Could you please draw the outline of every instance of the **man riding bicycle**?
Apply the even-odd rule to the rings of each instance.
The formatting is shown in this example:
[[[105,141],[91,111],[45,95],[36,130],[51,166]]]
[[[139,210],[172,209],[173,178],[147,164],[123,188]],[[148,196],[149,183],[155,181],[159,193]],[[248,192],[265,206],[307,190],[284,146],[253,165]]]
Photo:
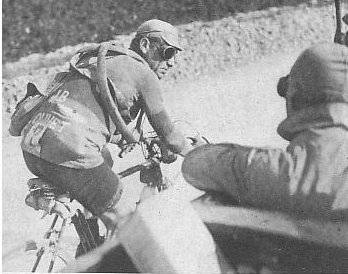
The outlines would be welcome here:
[[[105,65],[104,69],[106,87],[100,85],[99,67],[100,63],[99,58],[95,53],[97,48],[79,51],[71,60],[69,72],[59,81],[59,87],[50,99],[41,104],[33,116],[21,132],[23,138],[21,143],[24,159],[30,171],[37,176],[48,181],[53,185],[68,191],[70,195],[104,223],[108,232],[112,232],[118,221],[116,206],[122,194],[123,187],[119,177],[111,170],[112,162],[110,154],[106,146],[117,133],[118,138],[118,144],[123,145],[129,137],[122,128],[122,123],[128,124],[136,118],[142,110],[146,114],[151,125],[169,150],[184,157],[193,147],[191,144],[173,124],[167,113],[162,96],[162,91],[159,80],[174,66],[176,53],[182,50],[179,42],[177,29],[168,23],[158,20],[149,20],[142,24],[138,29],[128,49],[121,49],[113,47],[111,51],[105,50],[104,55]],[[104,88],[109,89],[113,103],[117,105],[117,111],[122,117],[121,121],[114,120],[109,107],[110,102],[104,100]]]

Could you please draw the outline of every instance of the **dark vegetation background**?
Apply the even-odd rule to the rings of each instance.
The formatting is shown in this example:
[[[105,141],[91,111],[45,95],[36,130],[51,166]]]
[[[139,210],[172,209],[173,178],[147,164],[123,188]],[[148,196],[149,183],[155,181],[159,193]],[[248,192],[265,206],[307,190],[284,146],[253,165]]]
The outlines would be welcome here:
[[[3,63],[16,61],[21,57],[34,53],[47,53],[68,45],[74,45],[85,42],[99,42],[113,39],[116,35],[132,33],[143,21],[153,18],[165,20],[175,25],[189,23],[193,21],[211,21],[242,12],[253,11],[273,7],[287,5],[295,5],[308,2],[318,4],[316,0],[2,0],[3,44],[2,53]]]

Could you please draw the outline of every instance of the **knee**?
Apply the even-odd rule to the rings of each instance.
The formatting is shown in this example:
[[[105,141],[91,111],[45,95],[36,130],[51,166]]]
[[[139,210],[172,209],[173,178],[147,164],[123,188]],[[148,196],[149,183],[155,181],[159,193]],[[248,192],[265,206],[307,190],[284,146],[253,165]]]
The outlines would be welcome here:
[[[109,149],[105,146],[104,146],[101,151],[102,156],[106,164],[111,167],[114,165],[114,161],[113,160]]]
[[[187,157],[186,156],[182,165],[182,173],[185,180],[191,185],[200,190],[208,190],[212,188],[214,189],[214,183],[209,176],[209,174],[207,174],[207,170],[205,166],[200,163],[197,163],[194,158]]]
[[[224,191],[224,184],[230,179],[225,175],[229,173],[227,168],[226,170],[226,164],[221,163],[220,155],[224,153],[229,149],[224,146],[212,145],[205,145],[197,148],[187,154],[182,165],[182,173],[184,178],[188,183],[201,190],[211,191],[215,191],[219,192]]]

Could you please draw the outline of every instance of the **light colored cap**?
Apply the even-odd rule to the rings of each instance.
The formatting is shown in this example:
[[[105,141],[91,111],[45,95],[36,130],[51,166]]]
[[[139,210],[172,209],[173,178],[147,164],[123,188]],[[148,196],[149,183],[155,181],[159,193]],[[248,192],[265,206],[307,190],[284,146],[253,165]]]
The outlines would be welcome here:
[[[156,19],[151,19],[141,24],[137,30],[136,35],[157,34],[168,44],[178,49],[178,50],[182,50],[182,49],[179,42],[178,30],[172,25],[164,21],[163,21]]]

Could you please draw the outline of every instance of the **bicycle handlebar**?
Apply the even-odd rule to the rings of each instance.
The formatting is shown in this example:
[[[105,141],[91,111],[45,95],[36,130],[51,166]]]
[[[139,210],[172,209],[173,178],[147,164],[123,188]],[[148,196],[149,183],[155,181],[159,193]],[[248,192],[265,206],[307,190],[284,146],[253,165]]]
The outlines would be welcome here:
[[[157,137],[151,137],[153,138],[148,138],[141,141],[146,147],[145,150],[150,154],[146,156],[144,155],[147,160],[144,162],[140,164],[131,167],[124,170],[117,174],[121,178],[123,178],[129,176],[137,172],[139,172],[143,170],[151,168],[152,166],[159,165],[163,160],[162,155],[163,157],[163,152],[160,150],[162,149],[158,141],[156,141]],[[154,151],[154,144],[158,144],[160,152]],[[207,143],[211,143],[204,136],[200,137]],[[188,137],[191,141],[195,141],[195,139],[191,137]]]
[[[155,165],[158,165],[160,162],[161,161],[157,158],[149,158],[148,160],[142,163],[131,167],[126,169],[118,174],[118,175],[120,178],[124,178],[129,176],[137,172],[139,172],[145,169],[147,169]]]

